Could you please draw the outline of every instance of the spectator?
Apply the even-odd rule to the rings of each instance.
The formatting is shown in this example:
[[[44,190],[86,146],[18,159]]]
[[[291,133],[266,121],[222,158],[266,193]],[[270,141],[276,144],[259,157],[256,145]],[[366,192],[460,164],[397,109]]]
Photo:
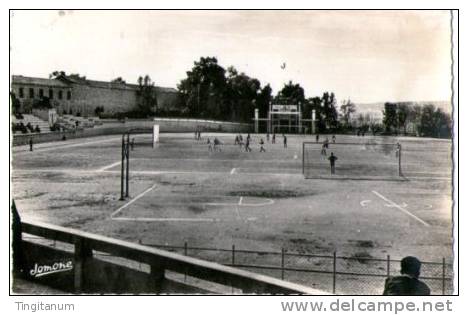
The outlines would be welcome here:
[[[401,271],[400,269],[401,276],[389,277],[386,279],[385,284],[383,295],[430,295],[430,290],[428,286],[422,281],[418,280],[420,273],[421,262],[415,257],[407,256],[401,260]]]

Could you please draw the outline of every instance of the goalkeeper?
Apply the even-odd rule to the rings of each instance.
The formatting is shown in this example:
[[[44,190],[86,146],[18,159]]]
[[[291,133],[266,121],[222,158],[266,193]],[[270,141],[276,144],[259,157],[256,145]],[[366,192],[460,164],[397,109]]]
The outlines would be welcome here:
[[[331,154],[329,158],[328,158],[330,162],[331,173],[332,175],[335,174],[335,162],[338,158],[335,156],[334,155],[332,151]]]

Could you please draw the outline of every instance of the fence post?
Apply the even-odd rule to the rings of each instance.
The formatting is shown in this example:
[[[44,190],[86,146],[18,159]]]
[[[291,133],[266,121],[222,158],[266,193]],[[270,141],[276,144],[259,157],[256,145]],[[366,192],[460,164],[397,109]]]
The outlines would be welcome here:
[[[333,286],[332,293],[335,294],[336,292],[336,251],[334,251],[333,254]]]
[[[232,248],[232,266],[236,265],[235,264],[235,246],[233,243]]]
[[[444,269],[446,269],[445,262],[445,256],[442,261],[442,295],[445,295],[445,274],[446,270]]]
[[[284,280],[284,265],[285,251],[283,247],[281,250],[281,279]]]
[[[188,252],[188,245],[186,240],[184,243],[184,256],[187,256]],[[187,278],[187,272],[185,269],[184,276],[184,283],[186,282]]]
[[[74,287],[75,293],[81,293],[83,289],[85,278],[85,267],[87,260],[92,257],[92,249],[90,248],[85,240],[81,238],[77,238],[74,243],[74,270],[75,268],[74,277]]]
[[[387,277],[391,276],[390,275],[390,255],[387,255]]]

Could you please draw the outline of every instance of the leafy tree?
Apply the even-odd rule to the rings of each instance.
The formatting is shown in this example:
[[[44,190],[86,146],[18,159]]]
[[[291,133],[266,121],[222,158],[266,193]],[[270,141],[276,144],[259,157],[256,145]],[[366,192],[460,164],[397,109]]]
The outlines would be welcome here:
[[[299,85],[301,84],[295,84],[291,81],[288,82],[288,83],[284,85],[282,89],[278,92],[274,100],[275,103],[280,104],[304,104],[305,100],[305,96],[304,89]]]
[[[268,83],[267,85],[263,87],[257,97],[256,102],[256,106],[259,110],[259,116],[262,117],[266,117],[268,113],[269,109],[270,102],[272,101],[272,89]]]
[[[198,62],[194,62],[194,66],[191,70],[187,72],[187,77],[179,82],[178,89],[182,96],[182,100],[187,113],[193,117],[208,118],[219,118],[229,110],[223,101],[226,91],[226,85],[227,83],[225,74],[226,70],[219,65],[216,57],[201,57]]]
[[[398,122],[397,113],[397,104],[393,103],[386,102],[384,105],[384,109],[383,116],[384,114],[383,121],[384,127],[386,132],[389,133],[397,127],[397,120]]]
[[[350,123],[350,118],[352,114],[356,111],[356,107],[354,103],[350,102],[352,101],[348,99],[346,102],[344,101],[340,108],[341,114],[346,128],[349,127]]]
[[[335,96],[333,92],[331,93],[325,92],[322,97],[322,112],[324,121],[327,129],[337,129],[338,127],[338,114],[336,108],[336,101]]]
[[[147,74],[143,77],[139,76],[138,81],[137,98],[137,109],[142,115],[147,116],[154,115],[157,111],[157,95],[155,86],[151,79]]]
[[[398,133],[400,130],[402,126],[403,128],[404,135],[406,135],[409,112],[410,112],[409,105],[405,103],[399,103],[397,106],[397,127]]]
[[[452,124],[450,115],[444,112],[439,108],[436,109],[434,105],[428,104],[423,106],[421,111],[420,126],[419,128],[420,132],[423,136],[436,137],[451,137],[452,135],[451,126]]]
[[[230,104],[231,112],[232,117],[236,120],[248,122],[253,118],[255,106],[257,108],[257,101],[268,102],[269,92],[271,95],[271,88],[268,93],[268,88],[264,91],[266,99],[260,97],[262,93],[261,86],[259,80],[250,77],[243,73],[238,73],[232,66],[228,70],[227,86],[228,90],[226,101]],[[266,104],[262,104],[264,108]]]
[[[94,111],[95,115],[99,117],[104,113],[104,107],[102,106],[97,106]]]

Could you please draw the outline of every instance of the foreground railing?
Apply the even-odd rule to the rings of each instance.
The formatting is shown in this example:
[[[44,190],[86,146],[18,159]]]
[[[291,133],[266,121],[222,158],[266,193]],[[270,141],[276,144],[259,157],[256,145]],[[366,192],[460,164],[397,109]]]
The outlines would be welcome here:
[[[74,245],[73,263],[74,281],[73,286],[75,292],[82,292],[84,280],[90,261],[98,259],[92,255],[94,251],[108,253],[115,257],[119,257],[141,263],[146,263],[151,267],[148,275],[157,287],[165,278],[165,271],[168,270],[207,281],[229,286],[240,289],[245,293],[276,294],[301,294],[322,295],[327,293],[322,291],[255,273],[234,268],[203,260],[185,256],[163,250],[86,232],[45,223],[22,220],[21,225],[22,233],[39,236],[46,239],[67,243]]]

